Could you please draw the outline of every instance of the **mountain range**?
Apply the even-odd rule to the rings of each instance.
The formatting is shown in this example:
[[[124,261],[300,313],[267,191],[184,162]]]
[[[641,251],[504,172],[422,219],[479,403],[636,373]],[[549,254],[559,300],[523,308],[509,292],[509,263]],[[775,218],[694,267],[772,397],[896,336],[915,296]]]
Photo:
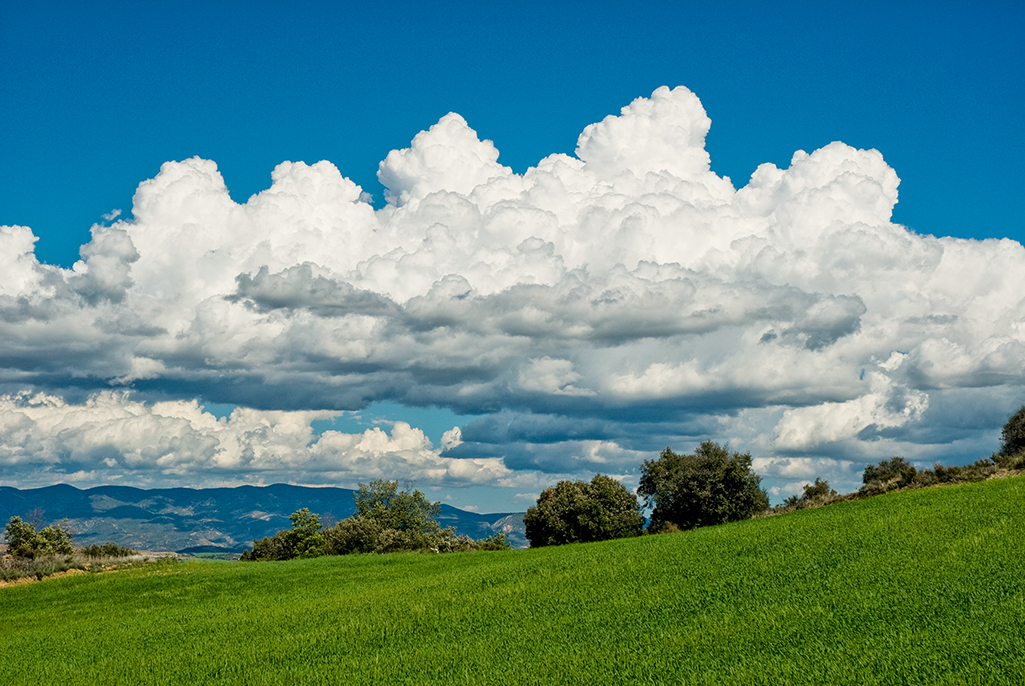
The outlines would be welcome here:
[[[282,484],[201,489],[180,488],[148,489],[120,486],[101,486],[82,490],[65,483],[36,489],[0,488],[0,522],[5,523],[15,515],[40,527],[65,519],[77,546],[114,542],[120,545],[146,551],[172,551],[182,553],[237,553],[251,546],[254,541],[291,527],[290,514],[305,507],[318,514],[326,527],[355,513],[354,490],[329,487],[306,487]],[[527,547],[522,513],[478,514],[442,504],[438,522],[442,527],[453,526],[457,532],[477,539],[503,532],[512,546]]]

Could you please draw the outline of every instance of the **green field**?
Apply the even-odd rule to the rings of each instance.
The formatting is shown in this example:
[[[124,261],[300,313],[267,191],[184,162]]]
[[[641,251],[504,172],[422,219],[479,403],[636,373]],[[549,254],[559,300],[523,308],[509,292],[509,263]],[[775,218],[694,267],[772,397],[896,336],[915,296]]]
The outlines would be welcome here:
[[[272,563],[212,563],[199,561],[59,579],[0,590],[0,684],[57,684],[720,684],[1025,683],[1025,476],[973,484],[906,491],[818,509],[687,532],[564,547],[484,553],[339,557]]]

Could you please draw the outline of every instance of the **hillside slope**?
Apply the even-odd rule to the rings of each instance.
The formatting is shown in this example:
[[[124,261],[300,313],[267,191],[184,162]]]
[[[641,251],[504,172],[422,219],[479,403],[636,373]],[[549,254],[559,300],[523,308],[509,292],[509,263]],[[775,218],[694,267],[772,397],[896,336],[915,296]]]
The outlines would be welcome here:
[[[1025,676],[1025,476],[964,485],[914,490],[785,515],[680,533],[551,548],[488,553],[335,557],[277,563],[186,563],[171,567],[61,579],[0,591],[5,622],[0,623],[0,683],[131,684],[398,684],[598,684],[1021,684]]]
[[[200,549],[238,552],[252,545],[254,539],[266,537],[291,526],[289,515],[305,506],[321,516],[324,523],[349,517],[355,510],[352,490],[339,488],[317,488],[278,484],[263,487],[143,489],[120,486],[103,486],[82,490],[63,484],[43,488],[22,490],[0,486],[0,522],[6,523],[11,516],[27,517],[36,508],[43,511],[46,524],[67,518],[78,546],[110,541],[141,550],[178,551]],[[443,505],[438,520],[441,526],[454,526],[458,533],[480,539],[503,531],[514,546],[526,546],[521,513],[478,514]]]

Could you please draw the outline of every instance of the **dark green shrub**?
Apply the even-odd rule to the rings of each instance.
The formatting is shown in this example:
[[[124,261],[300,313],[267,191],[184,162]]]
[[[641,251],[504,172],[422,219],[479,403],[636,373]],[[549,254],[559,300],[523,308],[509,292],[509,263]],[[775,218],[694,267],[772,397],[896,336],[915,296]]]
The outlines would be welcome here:
[[[1007,421],[1002,430],[1002,443],[1001,454],[1007,456],[1016,456],[1025,453],[1025,406],[1023,406]]]
[[[108,542],[104,544],[95,544],[81,548],[79,552],[83,555],[90,557],[123,558],[137,554],[139,552],[131,548],[121,546],[113,542]]]
[[[638,492],[653,507],[651,528],[656,531],[665,529],[670,525],[685,529],[746,519],[768,508],[768,495],[760,486],[761,477],[751,471],[751,453],[729,453],[727,449],[711,441],[705,441],[691,455],[677,454],[667,447],[657,461],[644,461]]]
[[[452,553],[464,551],[503,550],[508,547],[503,534],[480,540],[458,535],[452,527],[441,528],[436,518],[441,511],[441,502],[430,502],[421,491],[399,491],[399,482],[379,480],[360,485],[360,490],[354,494],[356,501],[356,514],[341,521],[317,535],[322,537],[323,555],[350,555],[366,553]],[[251,553],[243,554],[243,559],[285,560],[291,554],[286,537],[287,531],[281,531],[276,536],[257,541]]]
[[[539,497],[535,506],[529,507],[524,516],[526,535],[532,547],[604,540],[640,535],[643,530],[644,519],[636,496],[628,491],[621,483],[605,475],[596,474],[589,483],[582,481],[562,481],[544,491]]]
[[[318,515],[310,512],[307,507],[290,515],[292,529],[280,531],[273,536],[255,541],[253,549],[244,551],[240,557],[240,561],[263,561],[318,557],[327,554],[327,541],[322,531]]]
[[[772,508],[774,512],[785,511],[795,509],[800,509],[827,504],[832,502],[839,497],[836,491],[830,488],[827,480],[817,478],[813,484],[805,484],[801,496],[793,495],[784,500],[782,505]]]
[[[41,556],[51,556],[70,555],[74,552],[70,533],[67,529],[65,524],[48,526],[37,533],[33,524],[23,521],[20,517],[14,516],[6,526],[5,536],[8,544],[8,553],[14,557],[18,557],[31,559]]]
[[[864,470],[862,479],[864,485],[861,491],[867,495],[875,495],[910,485],[915,479],[917,472],[916,468],[899,455],[887,460],[883,460],[877,465],[868,465]]]

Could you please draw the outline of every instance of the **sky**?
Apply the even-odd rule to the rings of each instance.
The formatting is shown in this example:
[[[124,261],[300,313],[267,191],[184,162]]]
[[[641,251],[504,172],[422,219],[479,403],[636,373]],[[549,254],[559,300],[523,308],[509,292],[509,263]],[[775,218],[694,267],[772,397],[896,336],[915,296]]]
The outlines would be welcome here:
[[[0,2],[0,485],[28,488],[57,483],[195,487],[282,482],[350,487],[374,478],[397,479],[457,507],[487,512],[524,510],[549,484],[603,472],[636,487],[640,465],[667,446],[685,452],[710,439],[750,453],[775,502],[820,476],[842,491],[856,489],[865,465],[900,454],[920,466],[971,462],[998,450],[1000,426],[1025,400],[1025,227],[1022,217],[1025,9],[1018,3],[857,4],[519,3],[274,4],[186,3],[144,9],[135,3]]]

